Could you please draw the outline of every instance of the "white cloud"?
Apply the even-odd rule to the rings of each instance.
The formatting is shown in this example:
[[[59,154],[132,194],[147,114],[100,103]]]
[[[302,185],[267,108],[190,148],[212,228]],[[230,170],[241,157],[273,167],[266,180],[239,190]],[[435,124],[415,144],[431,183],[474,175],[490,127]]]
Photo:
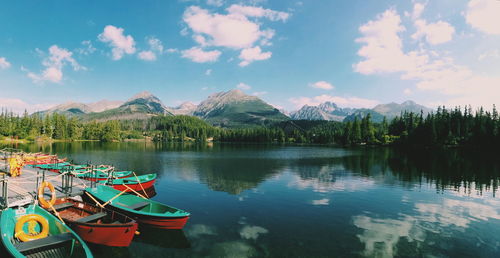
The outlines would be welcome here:
[[[364,44],[357,54],[365,59],[353,66],[355,71],[364,74],[372,74],[397,73],[401,74],[401,79],[415,81],[417,89],[438,92],[443,94],[441,104],[450,106],[470,104],[474,106],[498,104],[498,99],[493,96],[500,96],[500,77],[493,77],[475,73],[466,66],[456,64],[454,59],[446,52],[430,51],[421,46],[418,50],[404,52],[401,38],[398,34],[406,29],[401,24],[400,17],[395,10],[390,9],[376,17],[376,19],[363,25],[359,29],[363,36],[356,41]]]
[[[240,15],[248,17],[264,17],[272,21],[285,21],[289,18],[290,14],[285,12],[276,11],[269,9],[265,9],[261,7],[251,6],[244,6],[236,4],[232,4],[227,10],[229,14]]]
[[[425,8],[425,4],[421,3],[415,3],[412,15],[412,19],[416,19],[420,18],[420,17],[423,12]]]
[[[155,61],[156,59],[156,54],[152,51],[148,50],[150,51],[140,51],[138,55],[139,59],[147,61]]]
[[[488,58],[499,59],[500,57],[500,50],[498,49],[494,49],[485,52],[480,55],[479,54],[478,60],[481,61]]]
[[[150,47],[151,52],[152,51],[154,51],[160,54],[162,54],[164,51],[164,47],[161,41],[158,39],[154,37],[150,37],[148,40],[148,43]]]
[[[158,39],[152,36],[146,38],[149,46],[149,50],[144,50],[138,53],[138,58],[142,60],[149,61],[155,61],[157,58],[157,54],[161,56],[164,52],[164,47],[161,41]]]
[[[73,53],[67,49],[61,48],[56,45],[54,45],[49,48],[49,55],[42,61],[42,65],[46,67],[44,71],[40,75],[28,71],[28,77],[32,79],[36,83],[47,81],[58,83],[62,81],[63,77],[63,66],[70,65],[75,71],[82,70],[86,70],[86,68],[78,64],[78,62],[72,57]]]
[[[334,86],[331,84],[325,81],[317,81],[319,82],[311,83],[308,85],[311,87],[321,89],[327,90],[331,90],[334,89]]]
[[[361,98],[357,97],[346,97],[334,96],[323,94],[323,95],[312,97],[313,98],[308,97],[304,97],[290,98],[289,101],[294,104],[296,108],[300,108],[305,105],[316,106],[320,104],[328,101],[333,102],[342,107],[363,108],[372,108],[379,103],[379,101],[368,99]]]
[[[0,69],[6,69],[10,67],[11,66],[10,61],[9,63],[5,57],[0,57]]]
[[[489,34],[500,35],[500,1],[490,0],[471,0],[468,4],[467,10],[465,16],[467,23],[471,25],[474,28],[484,33]]]
[[[112,60],[119,60],[126,54],[133,54],[136,52],[135,43],[133,37],[129,35],[124,36],[124,29],[116,27],[112,25],[107,25],[104,29],[103,33],[99,34],[98,37],[99,40],[105,43],[108,43],[112,50]]]
[[[290,14],[285,12],[276,11],[256,6],[249,6],[234,4],[226,9],[227,15],[209,11],[198,6],[191,6],[186,9],[183,16],[183,20],[188,26],[180,32],[184,35],[188,34],[188,28],[192,33],[192,39],[201,47],[222,47],[234,49],[243,49],[240,53],[240,66],[245,66],[254,61],[269,59],[273,53],[269,52],[263,52],[260,46],[268,46],[272,45],[271,40],[275,35],[275,31],[269,28],[262,28],[264,19],[272,21],[285,21],[289,18]]]
[[[205,75],[210,76],[212,72],[212,69],[208,69],[205,71]]]
[[[90,40],[86,40],[81,42],[81,46],[82,45],[84,46],[75,50],[76,52],[82,55],[89,55],[95,52],[96,50],[97,49],[93,46],[91,41]]]
[[[415,21],[415,25],[418,31],[412,35],[412,39],[418,39],[425,36],[426,41],[430,44],[435,45],[444,43],[452,40],[455,30],[453,26],[446,22],[440,21],[433,23],[428,24],[425,20],[418,19],[420,20]]]
[[[174,53],[179,52],[179,50],[174,48],[170,48],[165,51],[168,53]]]
[[[210,5],[218,7],[222,6],[224,4],[224,0],[208,0],[206,1],[207,5]]]
[[[217,50],[209,51],[205,51],[202,49],[198,47],[193,47],[193,48],[185,50],[182,51],[182,56],[183,58],[187,58],[193,61],[198,63],[213,62],[217,61],[221,53],[221,52]]]
[[[254,61],[265,60],[271,58],[272,54],[271,52],[262,52],[261,48],[259,46],[255,46],[257,47],[243,49],[238,57],[242,60],[239,64],[239,66],[243,67],[248,65]]]
[[[398,34],[406,29],[401,24],[400,17],[395,10],[390,9],[378,15],[376,20],[370,21],[359,28],[363,36],[355,41],[365,45],[358,51],[358,55],[366,59],[354,65],[355,71],[364,74],[373,74],[379,72],[396,72],[411,69],[414,60],[410,57],[404,54],[402,50],[402,42]]]
[[[329,201],[331,201],[327,198],[323,198],[325,199],[316,200],[312,200],[312,205],[329,205]]]
[[[202,35],[206,35],[208,39],[206,44],[216,46],[220,46],[237,49],[251,47],[261,36],[260,25],[249,20],[244,16],[231,14],[225,15],[215,13],[215,14],[210,13],[209,11],[196,6],[190,6],[185,12],[183,18],[186,23],[195,34]]]
[[[20,99],[14,98],[0,98],[0,108],[4,108],[17,114],[22,114],[25,110],[29,113],[48,109],[54,106],[54,104],[34,104],[28,103]]]
[[[239,89],[246,90],[252,89],[250,88],[252,87],[244,83],[240,82],[236,87]]]
[[[409,95],[413,94],[413,91],[411,89],[407,88],[405,89],[404,89],[403,93],[408,96]]]

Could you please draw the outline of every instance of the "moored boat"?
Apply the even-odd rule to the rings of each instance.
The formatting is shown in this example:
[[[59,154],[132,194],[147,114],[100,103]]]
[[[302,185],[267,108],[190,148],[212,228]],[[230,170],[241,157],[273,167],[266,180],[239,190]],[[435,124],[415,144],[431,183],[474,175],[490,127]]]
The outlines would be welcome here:
[[[147,175],[142,175],[123,178],[119,179],[115,179],[107,180],[106,184],[111,186],[115,189],[121,191],[132,192],[134,191],[139,192],[143,192],[143,190],[150,188],[153,186],[157,176],[156,174],[145,174]]]
[[[25,166],[26,165],[36,165],[47,164],[54,163],[52,164],[58,163],[62,163],[66,161],[66,159],[58,159],[57,156],[53,155],[29,155],[23,157]]]
[[[25,208],[18,208],[16,209],[10,208],[3,210],[0,219],[0,227],[1,239],[5,247],[6,251],[16,258],[27,257],[85,257],[89,258],[93,257],[90,250],[80,237],[68,227],[51,214],[40,207],[36,205],[30,205]]]
[[[71,171],[73,175],[80,178],[84,178],[91,181],[99,181],[106,180],[110,178],[113,179],[118,179],[130,177],[133,173],[132,171],[120,171],[108,172],[104,172],[100,170],[89,171],[83,170],[82,170]]]
[[[53,163],[43,164],[34,164],[33,166],[37,168],[48,170],[58,170],[62,169],[67,166],[68,166],[72,165],[68,162],[64,162],[66,161],[62,162]]]
[[[129,246],[139,225],[131,218],[116,211],[101,207],[88,203],[67,198],[58,199],[53,207],[64,221],[68,225],[85,241],[91,243],[109,246],[117,246],[124,247]]]
[[[94,188],[86,188],[86,192],[93,196],[98,201],[102,203],[109,203],[108,205],[112,208],[136,220],[139,224],[158,228],[169,229],[182,229],[189,219],[190,213],[149,199],[145,199],[129,193],[122,192],[105,185],[98,185]]]

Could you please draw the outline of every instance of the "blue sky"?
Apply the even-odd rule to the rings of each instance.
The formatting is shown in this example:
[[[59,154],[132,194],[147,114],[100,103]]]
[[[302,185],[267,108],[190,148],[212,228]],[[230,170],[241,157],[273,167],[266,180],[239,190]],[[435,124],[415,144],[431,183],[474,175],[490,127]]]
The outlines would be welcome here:
[[[316,105],[325,101],[333,101],[344,107],[371,107],[379,103],[398,102],[410,99],[429,106],[445,105],[449,106],[470,104],[474,106],[500,104],[500,0],[380,1],[337,1],[315,0],[286,1],[258,0],[242,1],[220,0],[173,0],[169,1],[13,1],[3,5],[0,11],[0,104],[16,111],[26,109],[33,111],[68,101],[91,102],[103,99],[123,101],[138,92],[146,90],[156,95],[168,106],[175,106],[184,101],[200,102],[212,93],[237,88],[258,96],[278,107],[293,110],[305,104]]]

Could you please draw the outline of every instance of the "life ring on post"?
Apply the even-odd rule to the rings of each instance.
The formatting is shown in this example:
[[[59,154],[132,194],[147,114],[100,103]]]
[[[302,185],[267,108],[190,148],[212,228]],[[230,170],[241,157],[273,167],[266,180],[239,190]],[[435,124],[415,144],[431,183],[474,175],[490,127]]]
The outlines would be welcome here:
[[[28,214],[19,218],[15,226],[15,237],[19,239],[19,240],[23,242],[30,241],[47,237],[49,232],[49,226],[48,222],[45,218],[40,215],[36,214]],[[34,221],[39,224],[41,229],[40,232],[36,232],[33,227],[28,226],[29,230],[29,233],[27,233],[23,230],[24,224]]]
[[[54,187],[50,182],[44,180],[38,189],[38,199],[40,204],[43,208],[47,209],[51,207],[55,204],[56,199],[56,195]],[[46,187],[51,191],[52,197],[51,195],[51,199],[48,203],[45,199],[44,196],[44,191]]]

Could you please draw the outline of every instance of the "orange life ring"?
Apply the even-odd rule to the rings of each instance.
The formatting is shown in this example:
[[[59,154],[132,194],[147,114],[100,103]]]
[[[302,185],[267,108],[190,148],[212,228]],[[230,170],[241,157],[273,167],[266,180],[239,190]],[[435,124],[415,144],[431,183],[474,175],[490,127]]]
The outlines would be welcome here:
[[[40,204],[43,208],[47,209],[54,205],[56,200],[56,195],[54,187],[50,182],[44,180],[38,189],[38,199]],[[51,191],[52,197],[51,195],[51,199],[48,203],[45,199],[44,196],[44,191],[46,187]]]
[[[19,240],[23,242],[30,241],[47,237],[49,232],[49,226],[48,222],[45,218],[40,215],[36,214],[28,214],[19,218],[15,226],[15,237],[19,239]],[[36,232],[31,227],[28,234],[23,230],[24,224],[32,221],[37,222],[41,228],[40,232]]]

